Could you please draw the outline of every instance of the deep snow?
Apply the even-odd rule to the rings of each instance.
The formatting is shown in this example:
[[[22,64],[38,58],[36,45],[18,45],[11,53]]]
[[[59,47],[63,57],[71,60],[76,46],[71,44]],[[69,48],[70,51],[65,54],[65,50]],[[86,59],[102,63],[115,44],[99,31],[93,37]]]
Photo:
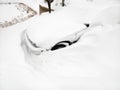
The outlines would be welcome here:
[[[93,3],[89,0],[74,0],[70,0],[67,6],[63,8],[62,7],[56,8],[56,11],[50,14],[47,13],[40,16],[36,16],[26,21],[1,30],[0,31],[0,90],[74,90],[72,89],[81,90],[79,89],[86,90],[116,90],[120,89],[120,41],[120,11],[120,4],[119,0],[93,0]],[[21,46],[21,35],[24,30],[26,30],[31,39],[36,43],[42,42],[43,45],[48,45],[55,40],[83,29],[85,27],[82,23],[90,23],[90,28],[88,28],[88,32],[85,33],[75,45],[51,52],[46,52],[38,56],[30,55],[24,52],[23,48]],[[25,3],[31,6],[37,11],[39,9],[37,8],[39,0],[35,0],[34,4],[29,2],[33,0],[21,0]]]

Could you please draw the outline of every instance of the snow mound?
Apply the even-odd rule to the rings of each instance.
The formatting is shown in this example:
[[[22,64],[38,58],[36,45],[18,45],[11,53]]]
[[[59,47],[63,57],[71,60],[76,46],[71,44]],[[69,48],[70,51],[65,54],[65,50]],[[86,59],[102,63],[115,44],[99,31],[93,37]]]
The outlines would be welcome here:
[[[93,22],[100,22],[104,24],[120,24],[120,5],[118,6],[114,6],[106,8],[96,15],[96,16],[93,20]]]

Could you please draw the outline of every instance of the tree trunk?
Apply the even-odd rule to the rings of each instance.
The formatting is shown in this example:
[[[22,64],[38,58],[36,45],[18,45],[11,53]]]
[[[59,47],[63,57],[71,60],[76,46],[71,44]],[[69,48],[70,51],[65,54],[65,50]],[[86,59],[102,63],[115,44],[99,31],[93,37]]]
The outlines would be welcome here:
[[[62,5],[64,8],[65,4],[65,0],[62,0]]]
[[[51,1],[50,0],[46,0],[48,4],[49,12],[50,14],[51,12]]]
[[[51,9],[51,3],[55,0],[45,0],[48,4],[49,13],[52,13],[50,12],[54,10]]]

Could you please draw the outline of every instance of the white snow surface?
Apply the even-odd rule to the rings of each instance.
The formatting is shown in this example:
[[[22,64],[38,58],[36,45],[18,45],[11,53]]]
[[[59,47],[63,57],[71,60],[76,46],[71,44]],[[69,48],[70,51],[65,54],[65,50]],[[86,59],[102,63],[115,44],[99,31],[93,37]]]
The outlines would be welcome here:
[[[66,7],[62,7],[56,8],[56,10],[50,14],[46,13],[40,16],[38,15],[26,21],[0,30],[0,90],[74,90],[72,89],[79,90],[120,90],[120,1],[118,0],[70,0]],[[27,30],[27,32],[30,37],[30,39],[36,43],[42,43],[46,45],[55,40],[63,37],[85,28],[84,23],[90,23],[90,27],[87,32],[83,35],[77,43],[68,47],[51,52],[47,52],[42,54],[43,55],[35,56],[26,55],[23,50],[21,46],[21,35],[24,30]],[[39,0],[24,0],[20,1],[34,8],[37,12],[38,8],[37,8]],[[9,1],[7,0],[0,0],[0,2],[5,1]],[[14,0],[8,0],[11,1],[16,1]]]

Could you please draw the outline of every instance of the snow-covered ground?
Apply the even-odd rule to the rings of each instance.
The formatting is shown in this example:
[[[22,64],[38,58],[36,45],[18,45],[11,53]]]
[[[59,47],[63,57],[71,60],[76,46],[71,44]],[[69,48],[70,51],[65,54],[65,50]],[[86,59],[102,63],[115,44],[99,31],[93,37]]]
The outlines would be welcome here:
[[[33,10],[29,7],[26,5],[22,3],[17,2],[19,3],[15,2],[17,3],[7,2],[3,2],[1,3],[0,4],[0,10],[1,14],[0,15],[1,19],[0,20],[0,28],[2,28],[10,26],[24,21],[27,19],[30,19],[28,18],[32,17],[37,14],[37,12]],[[7,12],[10,11],[10,13]]]
[[[72,89],[79,90],[119,90],[120,88],[120,29],[120,0],[68,0],[66,7],[57,8],[57,6],[53,6],[53,8],[56,8],[55,11],[50,14],[46,13],[39,16],[38,15],[26,21],[0,30],[0,90],[74,90]],[[85,30],[89,30],[84,33],[78,42],[68,47],[54,51],[46,52],[42,54],[37,56],[28,54],[29,53],[24,53],[23,47],[21,47],[21,36],[24,30],[27,30],[27,33],[31,40],[44,46],[49,46],[51,42],[57,41],[59,39],[82,29],[86,28],[84,23],[90,23],[90,27]],[[35,2],[31,0],[20,0],[35,9],[37,12],[38,8],[37,8],[39,0],[35,0]],[[7,1],[7,0],[0,0],[0,2]],[[10,1],[16,1],[14,0],[8,0]]]

